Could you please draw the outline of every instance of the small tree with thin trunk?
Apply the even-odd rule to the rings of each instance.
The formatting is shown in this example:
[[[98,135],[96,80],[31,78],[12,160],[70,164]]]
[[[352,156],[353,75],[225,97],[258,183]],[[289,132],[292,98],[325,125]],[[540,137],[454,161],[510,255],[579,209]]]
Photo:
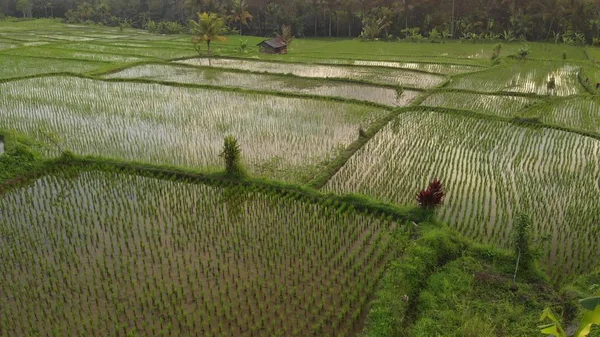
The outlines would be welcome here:
[[[224,138],[224,145],[222,153],[219,155],[223,158],[227,175],[235,177],[242,177],[246,175],[245,170],[241,162],[241,150],[237,141],[232,135],[229,135]]]
[[[513,281],[516,281],[516,278],[519,268],[526,271],[530,268],[534,258],[534,253],[532,249],[532,222],[530,216],[522,212],[517,214],[514,223],[511,235],[511,241],[516,258],[516,266]]]
[[[205,13],[198,13],[198,21],[190,20],[189,23],[192,35],[192,41],[197,52],[201,54],[199,46],[200,42],[206,42],[207,46],[208,54],[209,66],[211,66],[211,42],[214,40],[225,41],[227,37],[221,36],[225,31],[223,19],[214,13]]]

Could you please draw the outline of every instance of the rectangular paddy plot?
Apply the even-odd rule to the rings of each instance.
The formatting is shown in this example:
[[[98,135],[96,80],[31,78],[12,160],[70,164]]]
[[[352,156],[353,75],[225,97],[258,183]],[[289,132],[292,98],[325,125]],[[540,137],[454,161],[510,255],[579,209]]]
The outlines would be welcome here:
[[[404,62],[394,61],[361,60],[342,60],[330,59],[328,60],[323,60],[323,63],[342,64],[348,64],[358,66],[366,66],[385,67],[394,68],[415,70],[433,73],[452,75],[480,70],[485,68],[475,66],[455,64],[433,63]],[[321,63],[321,60],[317,61]]]
[[[256,72],[261,72],[285,74],[291,74],[302,77],[321,78],[344,78],[376,83],[398,85],[421,88],[430,88],[438,85],[445,81],[445,77],[440,75],[415,72],[399,69],[380,69],[373,67],[341,66],[333,65],[329,66],[325,65],[316,65],[295,63],[271,62],[237,59],[225,59],[214,59],[211,61],[213,67],[238,69]],[[204,58],[197,58],[177,62],[180,63],[201,66],[208,66],[208,59]]]
[[[409,104],[421,93],[417,91],[405,90],[399,96],[398,89],[359,84],[298,78],[260,74],[254,74],[206,68],[195,68],[179,66],[157,65],[143,65],[127,69],[117,73],[106,76],[108,78],[139,78],[182,83],[203,84],[218,86],[235,87],[248,89],[286,92],[324,96],[332,96],[372,102],[392,106],[404,106]]]
[[[485,71],[453,78],[447,87],[452,88],[485,92],[494,92],[498,91],[528,93],[532,93],[540,95],[553,95],[564,96],[573,95],[585,92],[584,88],[580,84],[578,78],[579,66],[566,64],[561,62],[537,61],[515,61],[507,64],[491,68]],[[547,83],[554,76],[556,87],[554,90],[548,90]]]
[[[548,267],[555,277],[565,272],[579,272],[598,262],[600,255],[600,160],[600,141],[572,133],[542,128],[527,128],[504,122],[477,119],[430,112],[402,114],[376,135],[348,161],[345,166],[325,185],[324,190],[340,193],[359,193],[401,204],[415,204],[415,194],[434,179],[441,179],[447,190],[445,205],[437,211],[439,216],[466,235],[476,239],[504,246],[508,244],[513,216],[519,211],[527,211],[533,216],[535,235],[552,234],[552,241],[546,248]]]
[[[600,98],[591,96],[587,97],[582,97],[554,100],[546,104],[541,104],[523,112],[523,117],[529,117],[538,118],[543,122],[556,125],[569,127],[574,129],[592,132],[600,134]]]
[[[57,59],[49,59],[34,57],[28,57],[12,55],[0,54],[0,79],[7,78],[14,78],[34,75],[63,72],[71,72],[82,73],[92,71],[107,65],[105,63],[86,61],[63,60]]]
[[[455,92],[446,92],[442,91],[433,93],[423,101],[422,105],[426,106],[452,108],[453,109],[468,110],[506,117],[511,117],[515,115],[526,107],[539,101],[536,99],[524,97],[497,95],[490,95]]]
[[[16,55],[38,57],[49,58],[54,59],[58,58],[73,59],[77,59],[106,62],[137,62],[145,60],[145,58],[114,54],[87,52],[72,50],[67,50],[55,48],[41,47],[33,47],[31,48],[22,48],[5,52],[3,55]]]
[[[0,126],[22,132],[46,143],[55,143],[78,154],[101,156],[159,164],[170,164],[212,171],[222,168],[222,161],[219,156],[225,135],[232,134],[241,144],[243,159],[253,174],[291,181],[308,180],[314,176],[323,162],[329,160],[357,138],[359,128],[367,129],[372,122],[386,115],[386,110],[368,106],[320,100],[246,94],[215,90],[183,88],[150,84],[114,83],[67,77],[49,77],[10,82],[0,85]],[[58,149],[47,154],[56,156]]]
[[[62,45],[57,45],[56,48],[81,51],[87,51],[99,53],[119,54],[123,55],[143,57],[152,57],[166,60],[197,55],[197,52],[191,47],[186,49],[182,48],[162,48],[149,45],[144,45],[144,47],[137,47],[123,44],[123,42],[114,44],[104,43],[97,43],[92,42],[88,43],[74,43]],[[130,44],[142,45],[138,42],[134,43],[127,43]]]
[[[72,171],[43,177],[23,188],[11,190],[0,196],[0,296],[2,336],[60,335],[95,336],[105,335],[176,336],[351,336],[360,331],[368,301],[387,261],[399,255],[388,233],[403,225],[388,220],[359,214],[354,211],[307,203],[267,193],[236,187],[213,187],[199,184],[95,171]]]

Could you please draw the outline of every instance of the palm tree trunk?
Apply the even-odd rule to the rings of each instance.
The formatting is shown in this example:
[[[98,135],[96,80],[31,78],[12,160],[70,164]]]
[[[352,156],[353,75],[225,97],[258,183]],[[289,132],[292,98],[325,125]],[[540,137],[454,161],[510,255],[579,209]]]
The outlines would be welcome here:
[[[332,37],[332,22],[331,11],[329,14],[329,37]]]
[[[552,19],[550,23],[550,25],[547,33],[546,40],[547,41],[551,32],[553,25],[553,23],[554,19]]]
[[[211,49],[210,45],[211,41],[207,41],[208,56],[209,66],[210,67],[212,66],[211,61]]]
[[[240,36],[244,35],[242,33],[242,23],[240,19]]]

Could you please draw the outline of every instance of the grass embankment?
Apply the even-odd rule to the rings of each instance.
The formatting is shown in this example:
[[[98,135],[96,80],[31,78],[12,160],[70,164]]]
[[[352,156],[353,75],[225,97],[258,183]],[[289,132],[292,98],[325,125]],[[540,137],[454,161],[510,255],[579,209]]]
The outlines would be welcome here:
[[[5,152],[0,155],[0,183],[6,183],[7,181],[31,174],[33,172],[40,171],[49,164],[39,155],[36,149],[40,144],[16,133],[7,131],[0,130],[0,135],[4,137],[4,146]]]
[[[511,281],[516,259],[509,253],[489,246],[475,244],[453,231],[435,226],[425,226],[422,230],[422,236],[410,244],[401,259],[392,263],[381,281],[370,311],[363,337],[394,336],[428,337],[433,336],[500,336],[529,337],[538,335],[537,325],[540,314],[546,306],[560,304],[561,298],[548,284],[547,279],[540,270],[534,269],[525,273],[521,271],[518,275],[516,284]]]

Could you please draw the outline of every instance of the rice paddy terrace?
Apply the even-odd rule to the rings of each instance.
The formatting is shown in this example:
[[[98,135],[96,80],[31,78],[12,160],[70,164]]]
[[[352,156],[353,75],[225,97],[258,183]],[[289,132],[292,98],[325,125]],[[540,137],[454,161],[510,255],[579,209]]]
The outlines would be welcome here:
[[[514,215],[520,210],[532,214],[535,237],[548,236],[541,259],[548,275],[559,282],[600,262],[600,100],[593,86],[600,73],[593,57],[598,51],[567,47],[567,60],[562,60],[563,46],[530,43],[530,54],[525,60],[513,56],[521,44],[505,44],[498,64],[489,63],[493,45],[464,43],[423,44],[297,39],[286,56],[238,52],[237,36],[214,46],[212,66],[193,49],[188,36],[161,36],[135,30],[66,25],[50,21],[0,22],[0,158],[11,155],[15,135],[28,138],[42,157],[51,160],[69,152],[69,166],[63,161],[25,178],[16,178],[0,184],[0,336],[64,335],[356,336],[363,328],[370,302],[388,262],[401,255],[415,216],[415,194],[433,179],[441,179],[447,190],[446,202],[437,212],[438,217],[471,239],[507,248]],[[238,139],[252,182],[220,181],[222,139],[230,133]],[[343,194],[362,194],[376,206],[361,208]],[[552,77],[556,87],[547,88]],[[250,44],[261,40],[249,36]]]

